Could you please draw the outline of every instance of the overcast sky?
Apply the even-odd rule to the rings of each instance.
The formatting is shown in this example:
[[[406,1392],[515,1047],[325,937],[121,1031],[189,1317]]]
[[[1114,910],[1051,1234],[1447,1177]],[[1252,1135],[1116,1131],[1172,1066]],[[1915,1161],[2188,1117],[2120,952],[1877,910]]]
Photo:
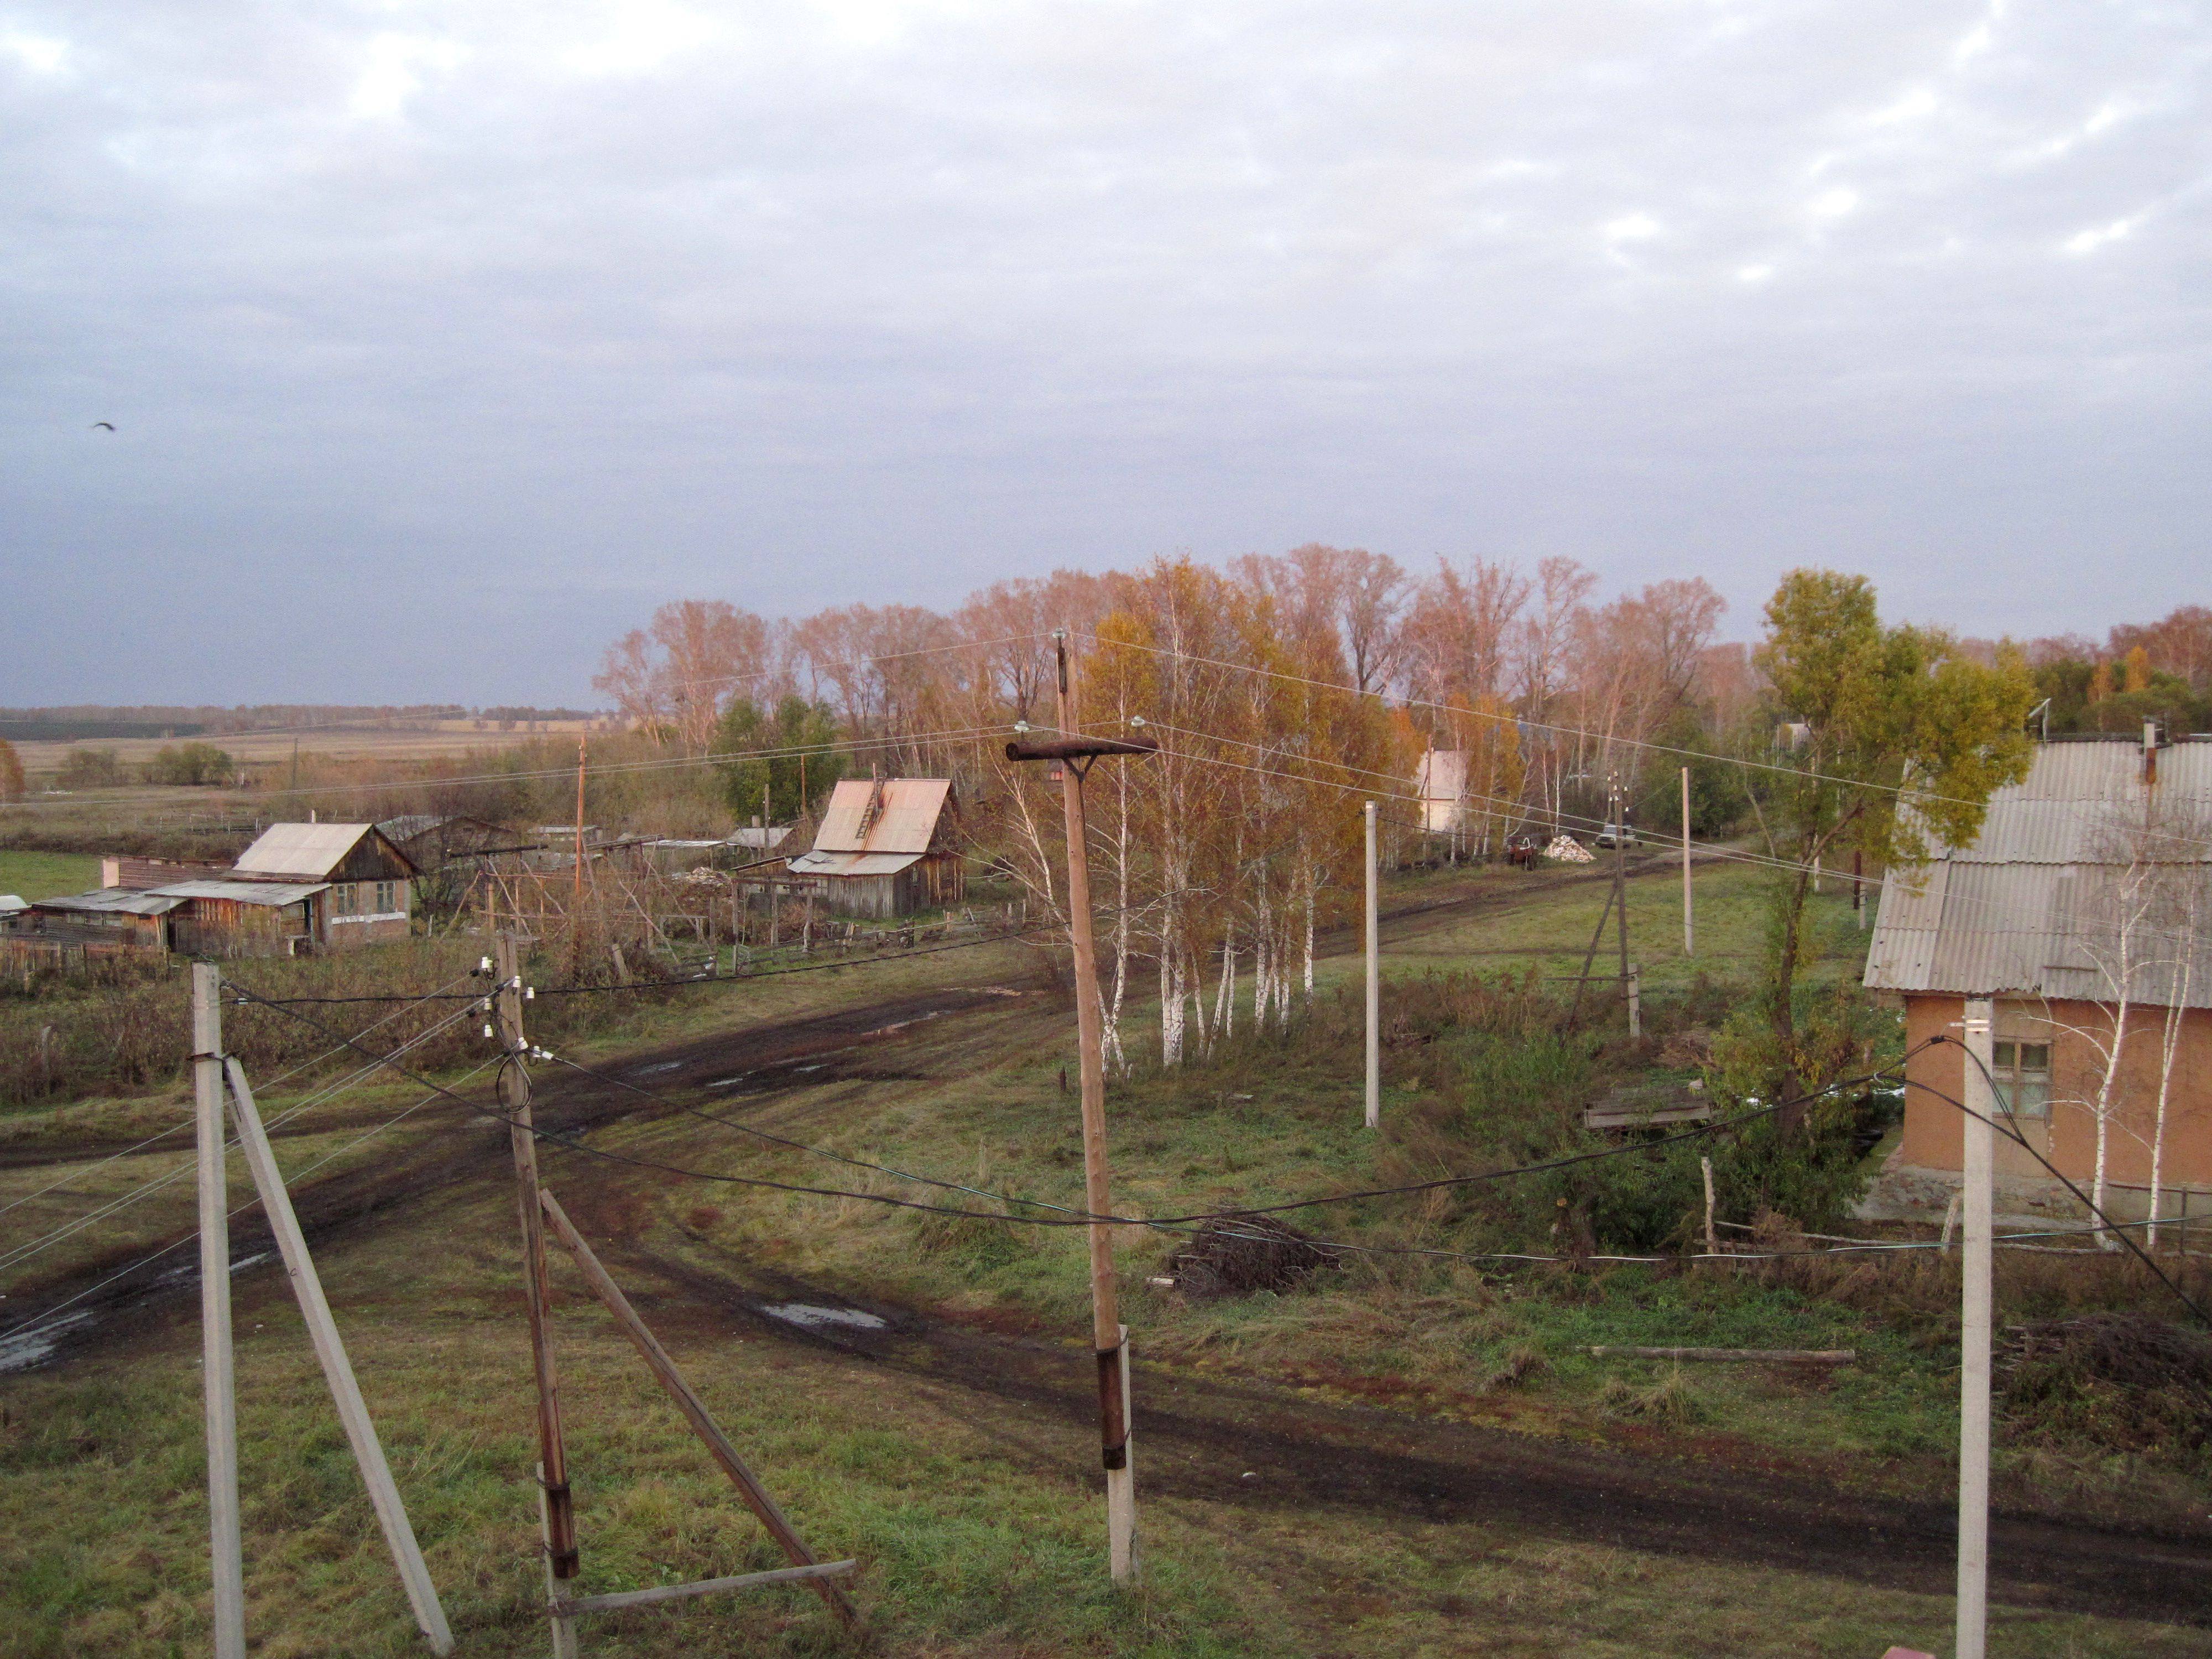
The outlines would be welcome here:
[[[2203,600],[2211,486],[2205,7],[1960,0],[1086,4],[0,4],[0,702],[583,700],[599,647],[671,597],[722,597],[774,616],[858,600],[948,605],[994,577],[1335,541],[1401,557],[1576,556],[1618,586],[1703,573],[1728,595],[1739,637],[1783,568],[1812,561],[1870,573],[1889,612],[1986,634],[2088,629]]]

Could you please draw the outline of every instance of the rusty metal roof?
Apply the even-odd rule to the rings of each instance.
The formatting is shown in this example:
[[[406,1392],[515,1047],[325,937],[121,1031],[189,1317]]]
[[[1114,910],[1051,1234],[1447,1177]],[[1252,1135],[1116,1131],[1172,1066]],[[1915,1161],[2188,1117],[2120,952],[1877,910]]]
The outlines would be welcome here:
[[[234,868],[243,874],[326,878],[364,836],[375,831],[374,823],[284,823],[271,825],[238,859]]]
[[[1869,988],[1973,994],[2004,993],[2110,1001],[2122,977],[2122,916],[2131,913],[2125,973],[2131,999],[2151,1004],[2212,1007],[2212,742],[2183,742],[2159,750],[2155,793],[2145,790],[2139,741],[2051,744],[2038,748],[2027,778],[1992,794],[1982,832],[1972,848],[1941,850],[1926,866],[1893,868],[1886,875],[1864,978]],[[2130,844],[2141,848],[2149,812],[2151,860],[2130,864]],[[2193,887],[2197,921],[2190,927],[2188,902]]]
[[[921,854],[929,850],[951,792],[951,781],[945,779],[898,779],[891,780],[848,780],[836,784],[814,841],[813,852]]]

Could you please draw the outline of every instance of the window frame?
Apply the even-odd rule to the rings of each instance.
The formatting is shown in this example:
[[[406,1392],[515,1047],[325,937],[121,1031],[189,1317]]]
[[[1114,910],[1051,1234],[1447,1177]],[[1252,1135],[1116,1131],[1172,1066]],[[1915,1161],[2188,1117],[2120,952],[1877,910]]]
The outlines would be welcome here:
[[[2014,1036],[1994,1039],[1992,1065],[1994,1089],[1999,1108],[2008,1117],[2028,1121],[2047,1121],[2051,1115],[2052,1082],[2051,1042],[2032,1042]],[[2040,1053],[2040,1066],[2028,1064],[2028,1051]]]

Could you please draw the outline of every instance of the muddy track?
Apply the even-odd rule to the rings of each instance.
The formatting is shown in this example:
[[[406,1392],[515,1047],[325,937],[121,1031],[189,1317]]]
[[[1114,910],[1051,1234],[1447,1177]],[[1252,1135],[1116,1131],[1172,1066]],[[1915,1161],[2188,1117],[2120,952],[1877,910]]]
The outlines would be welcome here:
[[[1926,1594],[1948,1594],[1955,1517],[1945,1503],[1858,1496],[1798,1474],[1674,1461],[1376,1410],[1331,1405],[1268,1388],[1144,1365],[1137,1390],[1139,1468],[1148,1491],[1236,1508],[1396,1516],[1493,1527],[1638,1552],[1748,1564]],[[973,1403],[975,1422],[1012,1459],[1052,1479],[1090,1479],[1095,1407],[1083,1352],[836,1295],[724,1257],[708,1267],[658,1253],[626,1228],[602,1244],[611,1267],[668,1334],[726,1334],[734,1323],[825,1365],[863,1367],[909,1386],[948,1389]],[[915,1075],[896,1066],[933,1022],[1012,1006],[1005,988],[953,988],[639,1052],[603,1068],[647,1088],[709,1089],[726,1097],[762,1097],[833,1079]],[[2012,1604],[2212,1626],[2212,1540],[1999,1515],[1991,1526],[1992,1593]],[[506,1137],[456,1106],[422,1114],[455,1132],[420,1137],[387,1158],[306,1187],[295,1199],[311,1238],[329,1243],[403,1202],[423,1206],[507,1176]],[[193,1294],[189,1251],[180,1249],[79,1304],[88,1316],[41,1364],[85,1356],[185,1312]],[[573,1131],[665,1112],[649,1099],[556,1068],[540,1071],[536,1109],[547,1127]],[[1604,871],[1537,875],[1527,884],[1411,906],[1385,921],[1417,930],[1551,887],[1606,879]],[[798,1326],[764,1310],[791,1300],[873,1314],[881,1327]],[[570,1205],[596,1243],[615,1230],[593,1224],[599,1203],[622,1204],[620,1182],[578,1188]],[[47,1304],[137,1256],[144,1244],[15,1301]],[[234,1223],[234,1260],[269,1249],[257,1216]]]
[[[1954,1583],[1956,1510],[1947,1502],[1858,1495],[1798,1475],[1655,1457],[1381,1410],[1327,1404],[1275,1389],[1144,1365],[1134,1389],[1140,1481],[1152,1491],[1237,1507],[1387,1515],[1434,1522],[1498,1525],[1557,1540],[1826,1576],[1891,1589],[1947,1595]],[[912,1309],[822,1292],[798,1281],[728,1261],[712,1267],[653,1254],[634,1238],[607,1243],[611,1265],[626,1284],[658,1283],[638,1300],[657,1322],[724,1332],[733,1323],[836,1364],[858,1364],[963,1390],[975,1399],[979,1427],[994,1406],[1023,1408],[993,1435],[1008,1454],[1048,1476],[1078,1478],[1095,1455],[1096,1402],[1085,1353],[933,1319]],[[1996,1514],[1990,1529],[1992,1597],[2012,1605],[2211,1627],[2212,1537],[2130,1532],[2031,1516]],[[883,1322],[879,1329],[831,1322],[802,1327],[764,1310],[793,1303],[859,1310]],[[1060,1432],[1040,1436],[1039,1407]]]
[[[944,988],[823,1015],[714,1034],[629,1054],[599,1069],[650,1090],[713,1088],[738,1097],[812,1085],[834,1075],[879,1076],[836,1058],[891,1044],[935,1021],[1006,1006],[1023,994],[1002,986]],[[416,1114],[413,1123],[434,1131],[395,1144],[386,1155],[294,1189],[293,1203],[308,1239],[319,1247],[402,1205],[422,1203],[469,1182],[504,1174],[510,1157],[507,1133],[465,1106],[442,1101]],[[136,1332],[197,1296],[197,1271],[188,1230],[167,1239],[140,1237],[63,1276],[11,1291],[9,1325],[97,1285],[69,1310],[68,1322],[52,1341],[21,1355],[0,1340],[0,1374],[65,1361]],[[673,1109],[640,1095],[556,1066],[541,1066],[534,1079],[533,1112],[541,1128],[563,1133],[586,1132],[622,1120],[663,1115]],[[230,1249],[234,1264],[272,1253],[274,1241],[258,1208],[233,1218]],[[392,1116],[388,1107],[362,1118],[363,1127]],[[471,1097],[486,1095],[480,1080]]]

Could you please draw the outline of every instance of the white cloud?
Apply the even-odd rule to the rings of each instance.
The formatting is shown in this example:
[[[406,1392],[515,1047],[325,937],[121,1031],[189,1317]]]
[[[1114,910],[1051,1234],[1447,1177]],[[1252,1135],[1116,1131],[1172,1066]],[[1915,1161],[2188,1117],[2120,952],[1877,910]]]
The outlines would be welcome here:
[[[68,54],[68,43],[63,40],[19,33],[0,35],[0,52],[14,58],[23,67],[42,75],[53,75],[59,71]]]
[[[1861,198],[1857,190],[1844,186],[1837,186],[1823,191],[1807,201],[1802,206],[1806,216],[1816,223],[1832,222],[1849,216],[1860,206]]]
[[[450,73],[459,65],[464,53],[455,42],[386,33],[371,37],[365,48],[366,63],[355,85],[349,107],[356,117],[369,119],[398,118],[416,93],[422,88],[424,70]]]
[[[1659,222],[1648,213],[1638,211],[1611,220],[1601,228],[1601,235],[1608,244],[1618,245],[1649,240],[1657,235],[1662,228]]]
[[[2062,246],[2063,252],[2077,257],[2087,255],[2111,243],[2127,239],[2149,217],[2147,212],[2127,216],[2099,227],[2086,229],[2068,239]]]
[[[1759,263],[1742,265],[1735,273],[1737,280],[1747,284],[1759,284],[1770,280],[1774,274],[1775,267],[1769,264]]]
[[[586,75],[632,76],[650,73],[676,57],[690,54],[714,40],[720,31],[711,20],[684,8],[643,0],[629,0],[608,14],[614,26],[610,32],[562,55],[568,68]]]
[[[1923,85],[1911,88],[1891,104],[1873,112],[1868,118],[1870,125],[1880,126],[1902,125],[1926,118],[1942,107],[1942,100],[1932,88]]]

